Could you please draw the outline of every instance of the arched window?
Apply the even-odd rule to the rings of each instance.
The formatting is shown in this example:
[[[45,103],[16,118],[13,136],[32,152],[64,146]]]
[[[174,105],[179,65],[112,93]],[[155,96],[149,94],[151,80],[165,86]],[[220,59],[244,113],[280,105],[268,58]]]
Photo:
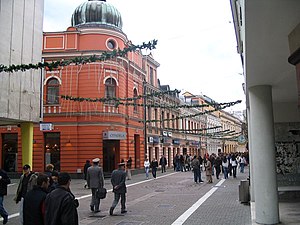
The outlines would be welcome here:
[[[58,79],[52,78],[48,80],[47,85],[47,90],[46,103],[49,104],[59,104],[59,81],[57,80]]]
[[[105,97],[108,98],[115,98],[116,96],[116,81],[112,78],[108,78],[105,82]],[[106,103],[110,103],[112,104],[115,102],[113,101],[110,101]]]
[[[136,99],[138,95],[137,89],[134,89],[133,94],[134,99],[135,97],[134,102],[134,112],[137,113],[138,112],[138,108],[137,103],[138,105],[138,100]]]

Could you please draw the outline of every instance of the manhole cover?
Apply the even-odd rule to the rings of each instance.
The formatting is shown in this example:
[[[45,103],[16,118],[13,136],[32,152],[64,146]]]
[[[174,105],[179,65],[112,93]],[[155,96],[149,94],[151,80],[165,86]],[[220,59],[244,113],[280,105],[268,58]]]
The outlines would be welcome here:
[[[142,224],[142,222],[138,221],[123,221],[117,224],[118,225],[137,225]]]
[[[157,206],[160,208],[169,208],[174,207],[172,205],[168,204],[162,204]]]

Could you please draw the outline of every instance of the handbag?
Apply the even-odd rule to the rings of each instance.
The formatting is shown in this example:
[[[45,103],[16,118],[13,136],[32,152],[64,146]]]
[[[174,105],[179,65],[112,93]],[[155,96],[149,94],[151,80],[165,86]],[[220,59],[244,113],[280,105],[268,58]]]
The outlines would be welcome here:
[[[97,192],[96,193],[96,197],[102,199],[106,198],[107,191],[106,188],[102,187],[104,188],[98,188]]]

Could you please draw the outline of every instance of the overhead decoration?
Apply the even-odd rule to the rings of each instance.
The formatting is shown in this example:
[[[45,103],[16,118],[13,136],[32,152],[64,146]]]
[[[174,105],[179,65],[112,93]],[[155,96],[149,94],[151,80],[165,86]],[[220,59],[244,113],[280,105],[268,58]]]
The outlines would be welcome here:
[[[130,103],[123,103],[120,101],[133,101],[144,98],[153,97],[158,97],[164,95],[168,95],[176,93],[176,94],[180,93],[180,91],[176,89],[175,90],[163,91],[151,93],[152,94],[139,95],[135,97],[127,98],[115,98],[117,97],[109,98],[93,98],[75,97],[67,95],[61,95],[61,97],[62,99],[80,102],[86,101],[89,102],[110,102],[114,101],[117,106],[120,104],[128,105],[141,106],[145,106],[144,104]]]
[[[129,52],[133,52],[139,49],[141,50],[143,49],[147,49],[151,50],[156,48],[157,42],[157,40],[153,40],[146,43],[144,41],[142,45],[131,45],[127,47],[122,50],[121,49],[110,51],[106,51],[104,52],[100,55],[94,55],[87,57],[76,57],[72,59],[66,60],[61,60],[49,62],[40,62],[36,64],[23,64],[17,65],[13,64],[9,66],[6,66],[2,64],[0,64],[0,73],[3,72],[10,72],[25,71],[31,69],[44,69],[42,68],[52,71],[50,70],[56,69],[60,67],[70,65],[72,62],[76,65],[89,63],[99,61],[103,61],[110,60],[110,59],[118,57],[118,56],[123,57]]]
[[[215,105],[215,108],[212,110],[206,110],[203,112],[198,113],[194,114],[187,115],[181,116],[176,117],[167,119],[153,120],[146,120],[146,122],[153,122],[168,121],[181,119],[186,118],[194,118],[194,117],[202,115],[207,114],[221,110],[226,108],[229,107],[233,106],[233,105],[241,103],[241,100],[239,100],[235,102],[224,103],[220,103],[223,105]]]

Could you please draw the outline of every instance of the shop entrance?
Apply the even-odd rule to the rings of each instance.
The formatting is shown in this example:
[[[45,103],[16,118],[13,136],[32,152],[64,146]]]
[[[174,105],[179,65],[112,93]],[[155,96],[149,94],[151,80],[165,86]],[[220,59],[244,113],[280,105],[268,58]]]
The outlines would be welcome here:
[[[110,174],[113,170],[117,168],[117,165],[120,161],[120,141],[118,140],[104,140],[103,143],[103,170],[106,174],[108,173]]]
[[[53,164],[54,166],[54,170],[59,171],[60,171],[60,133],[44,133],[45,152],[45,165],[49,164]]]
[[[16,172],[17,170],[17,161],[18,141],[18,134],[16,133],[10,133],[8,134],[2,134],[2,161],[3,169],[7,172]]]

